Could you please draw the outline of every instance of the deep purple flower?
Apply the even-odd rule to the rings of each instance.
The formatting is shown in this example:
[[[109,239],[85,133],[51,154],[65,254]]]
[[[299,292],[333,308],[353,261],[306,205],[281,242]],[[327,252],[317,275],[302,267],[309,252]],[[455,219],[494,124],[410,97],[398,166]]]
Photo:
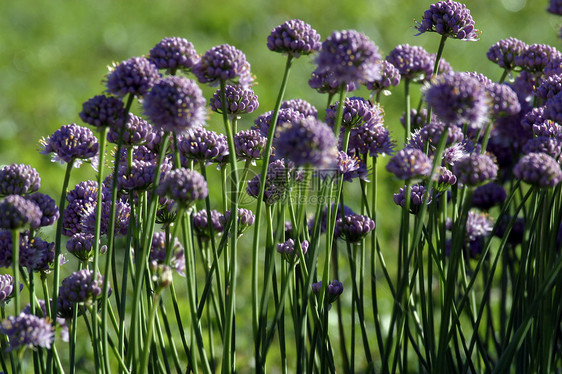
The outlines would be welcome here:
[[[404,180],[408,180],[421,177],[426,177],[430,175],[432,167],[432,160],[420,150],[411,148],[405,148],[391,157],[386,167],[387,171],[391,172],[398,178]]]
[[[558,159],[562,151],[562,143],[560,139],[552,137],[546,136],[539,136],[531,139],[525,143],[522,150],[524,154],[535,153],[545,153],[554,158],[554,159]]]
[[[547,9],[547,12],[557,15],[562,15],[562,1],[558,0],[550,0],[549,5]]]
[[[546,120],[546,116],[545,112],[546,108],[545,106],[541,106],[532,109],[523,116],[521,122],[525,129],[528,130],[532,129],[533,125],[542,123]]]
[[[301,174],[295,171],[294,166],[285,164],[285,160],[281,159],[270,162],[268,168],[265,185],[265,190],[263,200],[267,205],[272,205],[284,198],[289,191],[294,183],[300,181],[302,178]],[[258,198],[259,188],[262,175],[259,174],[247,182],[248,187],[246,191],[250,197]]]
[[[128,118],[125,124],[125,128],[123,129],[122,144],[125,146],[136,146],[151,142],[156,135],[156,134],[153,128],[146,120],[131,113],[129,113]],[[121,129],[121,122],[120,124],[110,127],[107,137],[107,140],[112,143],[117,144],[119,140],[119,136]]]
[[[419,35],[425,32],[435,32],[446,37],[463,40],[474,41],[478,40],[478,31],[474,27],[474,21],[469,11],[464,4],[450,0],[440,1],[431,5],[429,9],[425,11],[421,22],[416,25]]]
[[[129,191],[133,190],[140,191],[145,191],[149,189],[153,182],[157,172],[165,173],[171,169],[171,164],[166,160],[161,164],[159,169],[157,169],[157,163],[152,161],[148,161],[133,159],[133,160],[130,166],[125,162],[120,164],[118,173],[117,184],[120,189]]]
[[[178,69],[183,69],[190,70],[200,59],[192,43],[183,38],[177,37],[168,37],[164,38],[150,50],[149,60],[159,69],[165,69],[170,72],[174,72]]]
[[[555,75],[559,75],[562,74],[562,56],[558,56],[558,57],[551,59],[544,69],[544,75],[547,77]]]
[[[505,84],[492,83],[485,88],[491,99],[490,106],[491,116],[495,118],[502,116],[507,116],[514,115],[520,112],[521,108],[517,95],[509,86]]]
[[[560,52],[554,47],[543,44],[533,44],[531,45],[527,45],[525,49],[514,59],[514,64],[522,69],[532,73],[542,73],[543,71],[550,61],[560,58],[561,56]]]
[[[77,167],[81,164],[81,160],[90,159],[98,154],[99,146],[97,139],[90,129],[73,124],[63,126],[46,139],[44,137],[41,141],[43,147],[42,154],[54,153],[51,161],[63,163],[69,163],[74,161],[73,166]]]
[[[204,199],[208,194],[208,188],[207,183],[201,174],[196,171],[183,168],[175,169],[167,173],[156,189],[155,193],[160,196],[172,198],[177,203],[181,205],[189,205],[195,201]]]
[[[363,238],[375,228],[375,222],[369,217],[365,215],[352,214],[350,215],[346,215],[342,218],[337,219],[336,224],[338,227],[338,232],[341,237],[348,242],[352,244],[356,244],[360,242]]]
[[[325,300],[327,304],[333,303],[342,292],[343,294],[343,284],[337,280],[329,282],[328,286],[326,290],[326,296]],[[312,290],[315,294],[319,294],[322,288],[322,282],[321,281],[312,284]]]
[[[481,127],[487,119],[488,111],[488,99],[485,90],[479,82],[475,79],[466,74],[460,73],[452,73],[434,77],[430,85],[424,87],[424,92],[425,98],[428,104],[442,121],[452,124],[461,125],[467,123],[477,127]]]
[[[421,128],[413,132],[407,144],[408,147],[415,148],[424,151],[427,149],[429,155],[433,155],[438,145],[444,130],[445,130],[445,124],[437,120],[435,120],[425,125]],[[464,140],[464,135],[461,129],[456,126],[448,126],[447,137],[445,144],[446,147],[451,146]]]
[[[208,241],[210,238],[210,231],[209,227],[207,210],[204,209],[197,212],[192,216],[193,222],[193,226],[198,237],[203,241]],[[224,227],[220,219],[223,215],[219,211],[215,210],[211,210],[211,222],[213,229],[215,235],[224,231]]]
[[[77,184],[72,190],[67,193],[66,200],[70,203],[76,200],[97,201],[98,185],[97,181],[91,180],[86,180],[88,181],[83,181]],[[105,201],[110,197],[103,193],[107,192],[104,188],[102,191],[102,198]]]
[[[149,257],[149,261],[155,261],[160,265],[164,264],[167,256],[166,245],[166,234],[163,232],[157,232],[153,234],[151,247]],[[173,243],[170,243],[170,261],[169,265],[181,275],[185,275],[185,268],[184,249],[180,242],[177,238],[173,238]],[[167,240],[172,241],[171,235]]]
[[[238,159],[244,161],[249,160],[253,161],[262,157],[267,141],[266,137],[262,136],[258,130],[243,130],[234,135],[234,143],[236,155]]]
[[[68,252],[75,256],[79,260],[83,262],[91,261],[93,257],[94,241],[95,237],[94,234],[88,233],[76,233],[67,241],[66,246]]]
[[[187,163],[183,161],[194,160],[209,162],[214,162],[218,159],[224,158],[229,155],[228,144],[225,136],[204,128],[197,128],[186,133],[179,142],[178,147],[182,161],[182,166],[187,167]]]
[[[41,179],[39,174],[36,170],[30,166],[25,164],[13,164],[2,167],[0,170],[0,196],[4,196],[13,194],[22,195],[33,193],[39,189],[41,184]]]
[[[499,41],[491,47],[487,53],[487,58],[491,61],[498,64],[501,67],[505,69],[511,70],[515,67],[514,60],[518,56],[524,51],[526,47],[525,43],[513,37],[511,37]]]
[[[7,274],[0,274],[0,305],[4,305],[13,295],[12,294],[14,290],[14,279],[11,275]]]
[[[415,184],[410,186],[410,195],[409,212],[413,214],[417,214],[418,213],[427,194],[427,190],[424,185],[419,184]],[[403,208],[405,207],[406,199],[406,186],[399,189],[398,193],[393,195],[393,200],[395,204],[400,206]],[[432,197],[430,193],[427,203],[428,205],[432,202]]]
[[[379,93],[384,91],[391,87],[397,86],[400,82],[401,77],[400,72],[393,64],[386,60],[379,60],[380,68],[380,77],[374,80],[366,82],[367,89],[375,93]]]
[[[258,96],[250,88],[246,88],[239,86],[227,85],[225,88],[225,94],[227,105],[227,114],[232,117],[240,118],[240,115],[254,112],[259,106]],[[221,114],[223,113],[222,92],[220,87],[213,95],[210,101],[211,110]]]
[[[322,43],[322,47],[316,60],[318,66],[316,72],[320,74],[329,72],[333,74],[334,83],[340,84],[353,82],[357,84],[362,84],[376,79],[380,74],[380,68],[377,62],[381,57],[379,53],[378,48],[365,34],[352,30],[346,30],[342,31],[335,31]]]
[[[311,73],[311,77],[308,82],[310,87],[314,89],[319,93],[326,93],[330,95],[334,95],[338,93],[340,88],[340,81],[336,73],[329,71],[325,71],[321,72],[317,69]],[[359,85],[355,82],[347,81],[345,88],[346,92],[351,92],[359,88]]]
[[[276,133],[281,125],[279,124],[288,123],[296,123],[301,119],[305,118],[305,115],[298,111],[294,109],[290,108],[284,108],[279,110],[277,123],[276,126]],[[269,130],[271,123],[272,119],[273,111],[269,111],[259,116],[258,116],[254,122],[255,126],[251,129],[257,129],[263,136],[268,137],[269,135]]]
[[[33,238],[29,238],[28,233],[22,233],[20,239],[20,265],[28,269],[29,272],[36,271],[49,271],[55,259],[55,242],[48,242],[38,237]]]
[[[546,78],[542,80],[540,84],[534,92],[536,96],[544,100],[546,100],[554,96],[558,93],[562,91],[562,75],[554,75]]]
[[[167,132],[181,133],[186,130],[199,127],[204,124],[206,116],[206,102],[199,87],[193,80],[180,76],[169,76],[162,79],[156,83],[144,98],[143,106],[145,113],[149,118],[157,129],[161,129]]]
[[[66,236],[72,236],[83,231],[82,221],[86,214],[92,210],[92,208],[96,206],[96,202],[94,201],[76,199],[67,205],[64,212],[62,234]]]
[[[255,216],[252,211],[242,208],[238,208],[237,216],[238,218],[238,237],[250,226],[254,224],[255,220]],[[219,220],[220,224],[225,227],[230,218],[230,211],[228,210],[221,216],[219,216]]]
[[[125,113],[124,106],[122,101],[114,97],[103,95],[97,95],[82,104],[82,110],[79,115],[83,122],[98,128],[106,127],[115,128],[121,126],[124,119]]]
[[[397,46],[387,55],[386,60],[396,67],[400,73],[402,79],[406,79],[412,81],[424,81],[431,77],[433,73],[434,58],[423,48],[418,46],[412,46],[408,44],[402,44]]]
[[[125,236],[127,234],[131,210],[130,206],[128,203],[121,201],[117,201],[115,208],[115,235]],[[81,223],[81,232],[95,234],[97,202],[88,205],[88,208],[83,212],[80,223]],[[109,225],[111,210],[111,201],[102,201],[101,224],[101,234],[104,235],[109,232]]]
[[[371,121],[382,122],[382,111],[378,105],[376,106],[372,104],[368,101],[360,97],[345,98],[343,109],[341,126],[347,128],[354,128]],[[326,123],[333,128],[335,128],[337,113],[339,104],[339,100],[326,109]]]
[[[296,244],[293,239],[289,239],[283,243],[277,244],[277,251],[282,255],[285,260],[291,264],[298,262],[300,254],[295,251]],[[300,245],[300,249],[303,255],[305,255],[309,247],[309,243],[307,240],[303,240]]]
[[[21,312],[18,316],[10,316],[0,324],[0,332],[9,338],[10,350],[14,350],[22,346],[30,348],[39,347],[50,349],[54,338],[54,328],[48,319],[42,318]]]
[[[212,86],[218,85],[222,81],[229,84],[238,85],[246,88],[254,81],[250,71],[250,64],[247,62],[245,54],[233,46],[227,44],[223,44],[212,48],[205,53],[197,64],[193,67],[192,71],[197,77],[200,83],[208,83]]]
[[[279,157],[283,157],[295,163],[296,167],[308,165],[320,168],[334,166],[337,157],[336,140],[333,131],[329,126],[313,117],[307,117],[295,123],[286,123],[282,125],[277,136],[276,143],[276,153]]]
[[[502,185],[491,182],[478,187],[474,191],[472,199],[472,206],[486,211],[497,205],[501,204],[505,201],[507,197],[507,193]]]
[[[41,210],[38,205],[19,195],[8,195],[0,204],[0,228],[11,230],[19,229],[27,225],[34,229],[38,228],[41,222],[42,214]]]
[[[455,175],[450,170],[445,167],[441,166],[439,170],[439,175],[437,181],[437,185],[435,189],[438,193],[444,192],[457,183],[457,179]]]
[[[106,84],[108,92],[122,98],[128,94],[139,96],[144,96],[156,82],[161,78],[155,65],[150,62],[146,57],[134,57],[117,64],[112,67],[107,77]]]
[[[532,125],[532,130],[533,134],[539,137],[541,136],[554,137],[562,141],[562,126],[556,123],[551,120],[546,120],[542,122]]]
[[[101,298],[104,285],[104,277],[98,273],[96,277],[92,270],[84,269],[73,273],[62,281],[62,285],[59,288],[58,309],[61,313],[61,317],[66,317],[65,314],[69,311],[71,311],[73,306],[77,304],[93,305]]]
[[[310,25],[299,19],[294,19],[285,22],[281,25],[274,28],[271,32],[267,39],[267,47],[272,51],[282,53],[286,53],[291,56],[297,58],[301,56],[310,54],[319,50],[321,46],[320,39],[320,35]]]
[[[544,153],[531,153],[521,158],[515,166],[513,170],[515,177],[529,184],[541,187],[553,187],[562,181],[562,171],[560,166],[556,160],[550,156]]]
[[[54,199],[53,199],[48,195],[36,192],[26,197],[29,200],[36,204],[40,209],[42,213],[41,221],[40,225],[41,227],[53,225],[60,215],[59,210]]]
[[[495,179],[497,175],[498,167],[490,156],[483,154],[472,153],[455,163],[453,168],[453,172],[457,177],[460,183],[470,186],[477,186],[487,181]]]
[[[287,100],[281,103],[280,109],[291,109],[302,114],[304,117],[311,116],[317,118],[318,114],[317,109],[313,105],[306,101],[302,99],[293,99]]]
[[[544,113],[545,117],[554,121],[558,123],[562,123],[562,91],[552,97],[546,101],[546,107]]]
[[[348,152],[353,152],[362,155],[368,154],[372,157],[377,157],[380,155],[390,155],[394,153],[394,142],[390,137],[388,129],[382,125],[382,117],[380,122],[372,121],[351,129],[348,146]],[[340,146],[343,140],[344,131],[342,131],[339,138]],[[382,111],[380,108],[378,112],[382,115]]]

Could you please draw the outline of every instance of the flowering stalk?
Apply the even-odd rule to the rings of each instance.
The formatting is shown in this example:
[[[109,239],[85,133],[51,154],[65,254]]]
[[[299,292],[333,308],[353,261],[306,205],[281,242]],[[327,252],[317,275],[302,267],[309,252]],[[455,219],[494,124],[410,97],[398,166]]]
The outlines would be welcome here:
[[[14,279],[13,283],[15,292],[14,293],[14,315],[18,315],[20,311],[20,304],[19,275],[19,254],[20,250],[19,248],[20,236],[19,229],[11,229],[12,243],[12,262]],[[33,303],[33,300],[29,301]]]

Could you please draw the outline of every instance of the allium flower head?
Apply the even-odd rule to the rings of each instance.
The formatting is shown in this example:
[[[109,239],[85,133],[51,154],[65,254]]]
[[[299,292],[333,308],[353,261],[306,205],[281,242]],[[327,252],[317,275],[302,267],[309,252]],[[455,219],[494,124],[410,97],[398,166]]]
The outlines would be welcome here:
[[[541,136],[554,137],[562,141],[562,127],[558,124],[551,120],[546,120],[532,125],[532,130],[533,134],[539,137]]]
[[[200,83],[208,83],[212,86],[218,85],[222,81],[229,84],[239,85],[246,88],[254,81],[250,71],[250,65],[247,61],[243,52],[232,46],[227,44],[223,44],[213,47],[204,54],[199,62],[193,67],[192,71],[197,77]]]
[[[542,73],[547,65],[553,60],[561,58],[560,52],[554,47],[543,44],[533,44],[531,45],[527,45],[520,55],[516,56],[514,60],[515,65],[531,73]]]
[[[17,316],[10,316],[0,324],[0,332],[9,338],[10,350],[14,350],[22,346],[30,348],[39,347],[50,349],[55,336],[54,328],[48,319],[41,318],[34,315],[28,314],[22,312]]]
[[[23,232],[20,237],[20,265],[28,269],[29,272],[36,271],[42,271],[46,272],[50,270],[55,258],[55,242],[48,242],[38,237],[30,238],[27,232]],[[64,259],[62,263],[67,262]]]
[[[562,15],[562,1],[558,0],[550,0],[549,5],[547,9],[547,12],[557,15]]]
[[[533,125],[543,123],[547,119],[545,113],[546,107],[544,106],[533,108],[533,109],[529,111],[522,117],[521,122],[522,126],[527,130],[532,129]]]
[[[272,205],[284,198],[289,191],[290,191],[293,184],[302,180],[302,174],[294,170],[294,165],[286,164],[284,159],[280,159],[271,162],[268,166],[265,185],[265,191],[263,200],[267,205]],[[260,182],[263,175],[259,174],[246,183],[248,186],[246,191],[250,197],[258,198]]]
[[[83,122],[88,124],[97,128],[108,127],[112,128],[121,126],[125,115],[125,109],[122,101],[114,97],[103,95],[97,95],[83,103],[82,110],[79,115]]]
[[[457,179],[455,175],[450,170],[445,167],[441,166],[439,170],[439,175],[437,181],[437,185],[435,188],[436,192],[440,193],[444,192],[457,183]]]
[[[472,199],[472,206],[478,208],[482,210],[488,210],[494,206],[502,204],[507,198],[507,194],[503,186],[496,183],[491,182],[478,187],[474,191]]]
[[[344,102],[341,126],[347,128],[353,128],[371,121],[371,120],[380,122],[382,112],[379,106],[375,106],[368,101],[360,97],[353,97],[349,98],[346,98]],[[339,103],[338,101],[326,108],[326,123],[333,128],[335,128],[337,114]]]
[[[337,280],[333,280],[335,281],[330,281],[326,289],[326,296],[325,300],[327,304],[331,304],[336,300],[338,296],[342,294],[344,288],[342,283]],[[319,294],[322,288],[322,281],[312,284],[312,290],[315,294]]]
[[[380,155],[390,155],[394,153],[394,147],[395,145],[390,136],[388,129],[383,126],[382,117],[381,118],[380,122],[375,121],[371,121],[355,128],[351,128],[348,146],[348,152],[353,152],[362,155],[368,154],[372,157],[377,157]],[[339,139],[340,143],[340,148],[343,141],[344,129],[342,128]],[[382,109],[380,111],[381,115],[382,115]]]
[[[149,261],[155,261],[156,263],[161,265],[165,263],[167,255],[166,246],[166,232],[155,232],[152,238],[152,242],[149,257]],[[170,262],[171,267],[179,273],[184,276],[185,270],[184,249],[177,237],[172,239],[171,234],[168,238],[171,247]]]
[[[276,153],[279,157],[283,157],[295,163],[296,167],[308,165],[319,168],[332,166],[335,164],[337,155],[336,144],[336,140],[333,132],[329,126],[313,117],[307,117],[295,123],[284,123],[276,138]]]
[[[351,182],[354,177],[358,177],[360,175],[354,173],[360,169],[360,160],[355,156],[351,156],[346,153],[339,150],[337,160],[337,172],[343,176],[343,180],[346,181]]]
[[[201,90],[195,82],[187,78],[180,76],[169,76],[162,79],[156,83],[145,97],[143,104],[145,113],[156,128],[161,129],[167,132],[173,132],[177,134],[190,129],[199,127],[203,125],[206,117],[206,103]]]
[[[474,126],[482,126],[486,120],[489,111],[486,91],[476,79],[462,73],[453,73],[435,76],[429,85],[425,86],[424,91],[425,98],[428,104],[434,111],[438,118],[447,123],[461,125],[468,123]]]
[[[0,228],[10,230],[19,229],[27,225],[34,229],[39,228],[41,221],[42,213],[38,205],[19,195],[8,195],[0,204]]]
[[[84,269],[73,273],[64,279],[59,289],[58,308],[62,314],[72,309],[72,306],[77,304],[94,305],[101,298],[104,285],[104,277],[99,273],[95,276],[93,270]]]
[[[297,58],[301,56],[310,54],[319,50],[321,46],[320,39],[320,35],[310,25],[299,19],[294,19],[285,22],[281,25],[274,28],[271,32],[267,39],[267,47],[272,51],[282,53],[286,53],[293,57]]]
[[[127,233],[131,210],[130,205],[127,203],[122,201],[118,201],[115,207],[115,235],[125,236]],[[81,227],[80,232],[94,234],[96,225],[96,215],[97,201],[91,204],[88,204],[86,209],[82,213],[80,223]],[[111,215],[111,201],[102,201],[101,226],[101,234],[104,235],[108,233],[110,227],[109,223]]]
[[[339,92],[341,83],[339,78],[337,74],[333,72],[329,71],[324,71],[320,72],[318,68],[312,72],[311,77],[308,82],[310,87],[314,89],[319,93],[326,93],[330,95],[334,95]],[[359,88],[358,82],[348,81],[345,87],[346,92],[351,92]]]
[[[561,92],[548,99],[546,103],[546,107],[544,111],[544,116],[548,119],[552,120],[558,123],[562,123],[562,92]]]
[[[98,154],[99,146],[97,139],[90,129],[73,124],[63,126],[46,139],[42,139],[41,142],[44,147],[41,153],[46,154],[54,153],[51,160],[63,163],[69,163],[73,161],[76,168],[81,164],[81,160],[90,159]]]
[[[339,235],[347,241],[352,244],[360,243],[363,238],[375,228],[375,222],[369,217],[365,215],[353,214],[349,215],[346,215],[342,218],[337,219],[336,224],[338,226],[338,230]]]
[[[352,30],[345,30],[343,31],[335,31],[324,42],[316,60],[318,67],[315,71],[320,74],[329,72],[334,74],[333,78],[335,83],[339,84],[352,82],[362,84],[377,79],[380,74],[380,66],[376,63],[381,57],[379,53],[378,48],[365,34]]]
[[[3,196],[13,194],[23,195],[32,193],[38,190],[41,184],[41,179],[38,172],[30,166],[25,164],[12,164],[2,167],[0,170],[0,196]]]
[[[548,77],[541,81],[540,85],[535,89],[534,93],[536,96],[544,100],[549,99],[554,96],[558,93],[562,91],[562,75],[554,75]]]
[[[490,218],[488,214],[482,213],[477,213],[471,210],[468,214],[466,225],[466,240],[470,242],[489,235],[493,229],[493,223]]]
[[[405,148],[391,157],[386,167],[387,171],[391,172],[398,178],[404,180],[408,180],[416,178],[429,176],[431,172],[432,163],[428,156],[424,154],[424,152],[420,150],[411,148]]]
[[[187,168],[187,162],[184,166],[184,160],[196,160],[200,161],[213,162],[217,159],[226,157],[229,153],[226,137],[222,134],[202,128],[196,128],[186,133],[181,139],[178,145],[179,152],[182,159],[182,165]]]
[[[265,147],[267,142],[267,138],[261,135],[258,130],[243,130],[234,135],[234,144],[237,158],[240,160],[255,160],[261,158]]]
[[[445,129],[445,124],[437,120],[435,120],[425,125],[420,129],[413,132],[408,142],[408,147],[415,148],[423,151],[428,147],[428,152],[431,156],[433,154],[438,144]],[[449,126],[447,134],[447,138],[445,142],[445,146],[449,146],[464,141],[464,135],[461,129],[455,126]]]
[[[559,55],[558,57],[551,59],[544,69],[544,75],[548,77],[549,76],[558,75],[562,74],[562,56]]]
[[[519,113],[521,109],[520,103],[516,93],[509,86],[505,84],[492,83],[486,87],[486,90],[491,99],[490,106],[491,104],[490,110],[492,118],[497,118],[501,116],[510,116]]]
[[[409,209],[410,213],[414,214],[418,213],[425,197],[428,193],[426,187],[420,184],[415,184],[410,187],[410,198]],[[406,186],[399,189],[398,193],[393,195],[393,200],[395,204],[400,206],[404,209],[406,202]],[[431,194],[428,198],[427,204],[431,203],[432,199]]]
[[[279,124],[288,123],[296,123],[301,119],[305,118],[305,115],[298,111],[294,109],[290,108],[284,108],[279,110],[277,123],[276,126],[276,133],[281,125]],[[273,111],[269,111],[257,117],[255,121],[254,120],[255,126],[251,129],[258,129],[263,136],[268,137],[269,135],[269,130],[271,123],[272,119]]]
[[[477,186],[487,181],[495,179],[498,171],[498,167],[490,156],[484,154],[472,153],[456,162],[453,168],[453,172],[457,177],[459,182],[469,186]]]
[[[255,220],[255,216],[252,211],[242,208],[238,208],[237,216],[238,218],[238,237],[250,226],[254,224]],[[219,216],[219,221],[224,228],[230,219],[231,212],[228,209],[223,215]]]
[[[285,260],[291,264],[298,262],[300,254],[295,251],[296,244],[293,239],[289,239],[283,243],[277,244],[277,251],[282,255]],[[303,240],[300,245],[301,250],[303,255],[306,254],[309,247],[309,243],[307,240]]]
[[[379,60],[380,68],[380,77],[374,80],[366,82],[367,89],[376,93],[383,92],[392,86],[393,87],[397,86],[400,82],[400,72],[393,64],[386,60]]]
[[[75,256],[79,260],[83,262],[90,261],[93,257],[94,241],[95,237],[94,234],[84,233],[78,233],[74,235],[67,241],[66,246],[68,252]]]
[[[7,274],[1,274],[0,277],[0,305],[4,305],[13,295],[14,287],[14,279],[11,275]]]
[[[306,117],[311,116],[317,118],[318,114],[317,109],[313,105],[306,101],[302,99],[293,99],[287,100],[282,102],[280,108],[283,109],[292,109],[300,113]]]
[[[60,215],[59,210],[54,199],[53,199],[48,195],[36,192],[26,197],[29,200],[36,204],[40,209],[42,213],[41,221],[40,225],[41,227],[53,225]]]
[[[431,5],[429,9],[425,11],[421,22],[416,27],[419,32],[419,35],[425,32],[436,32],[441,35],[451,38],[463,40],[474,41],[478,40],[478,31],[474,27],[474,21],[469,11],[464,4],[450,0],[440,1]]]
[[[165,69],[170,72],[174,72],[178,69],[183,69],[190,70],[200,59],[192,43],[183,38],[177,37],[165,37],[150,50],[149,60],[159,69]]]
[[[195,201],[204,199],[208,194],[208,188],[207,183],[201,174],[196,171],[183,168],[175,169],[167,173],[156,189],[155,193],[159,196],[168,197],[172,199],[177,203],[183,205],[189,205]]]
[[[210,238],[210,233],[207,210],[203,209],[192,215],[193,221],[193,226],[198,237],[203,241],[208,241]],[[215,235],[224,231],[224,227],[222,223],[221,217],[223,216],[219,211],[215,210],[211,210],[211,222]]]
[[[259,106],[258,96],[249,88],[245,88],[241,86],[226,85],[225,89],[225,93],[227,105],[227,114],[233,117],[239,118],[240,115],[254,112]],[[222,92],[220,87],[213,95],[210,101],[211,110],[221,114],[223,113]]]
[[[157,172],[164,173],[171,169],[171,163],[164,161],[158,170],[156,162],[133,159],[130,167],[126,162],[119,165],[117,184],[120,189],[130,191],[134,190],[139,191],[145,191],[149,189],[153,182]]]
[[[513,37],[511,37],[499,41],[491,47],[487,53],[487,58],[491,61],[498,64],[501,67],[505,69],[511,70],[515,67],[514,60],[518,56],[524,51],[526,47],[525,43]]]
[[[112,94],[122,98],[128,94],[143,97],[150,89],[161,77],[155,65],[150,62],[146,57],[134,57],[111,67],[106,81],[107,91]]]
[[[524,154],[535,153],[546,153],[557,160],[562,152],[562,143],[560,139],[554,137],[546,136],[538,136],[531,139],[525,143],[522,150]]]
[[[541,187],[553,187],[562,181],[562,171],[560,166],[556,160],[550,156],[544,153],[530,153],[519,160],[513,169],[513,173],[515,177],[529,184]]]
[[[152,142],[156,134],[153,128],[146,120],[131,113],[129,113],[128,118],[125,124],[125,128],[123,129],[122,144],[127,147],[140,145]],[[107,136],[107,140],[112,143],[117,144],[118,142],[122,124],[120,124],[110,127]]]
[[[412,46],[408,44],[402,44],[397,46],[387,55],[386,60],[396,67],[400,73],[402,79],[406,79],[412,81],[424,81],[433,75],[434,58],[423,48],[418,46]]]

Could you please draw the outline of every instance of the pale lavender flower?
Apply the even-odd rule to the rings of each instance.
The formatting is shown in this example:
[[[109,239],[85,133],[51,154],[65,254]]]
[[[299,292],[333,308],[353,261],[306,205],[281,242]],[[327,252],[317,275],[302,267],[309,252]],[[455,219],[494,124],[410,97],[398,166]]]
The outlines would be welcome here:
[[[313,105],[306,101],[302,99],[292,99],[290,100],[286,100],[281,103],[280,109],[291,109],[296,111],[300,113],[305,117],[310,116],[317,118],[318,116],[318,111]]]
[[[321,72],[317,69],[311,73],[311,77],[308,82],[310,87],[314,89],[319,93],[326,93],[330,95],[334,95],[338,93],[340,89],[340,81],[336,73],[329,71],[325,71]],[[347,81],[345,87],[346,92],[351,92],[359,88],[359,84],[355,82]]]
[[[556,160],[550,156],[544,153],[530,153],[519,160],[513,169],[513,173],[515,177],[529,184],[539,187],[553,187],[562,181],[562,171],[560,166]]]
[[[374,80],[366,82],[367,89],[376,93],[384,92],[392,86],[393,87],[397,86],[400,82],[401,78],[400,72],[393,64],[386,60],[379,60],[380,68],[380,77]]]
[[[470,186],[477,186],[487,181],[495,179],[498,171],[498,167],[490,156],[484,154],[472,153],[455,163],[453,168],[453,172],[457,177],[460,183]]]
[[[517,95],[509,86],[505,84],[491,83],[485,88],[491,99],[490,105],[491,105],[490,111],[493,118],[496,118],[502,116],[509,116],[517,114],[522,110]]]
[[[538,136],[533,138],[526,142],[522,149],[524,154],[535,153],[545,153],[554,158],[554,159],[558,159],[562,151],[562,142],[557,138],[552,137],[548,136]]]
[[[149,256],[149,261],[154,261],[160,265],[164,264],[167,256],[166,245],[166,234],[163,232],[155,232],[153,235]],[[185,275],[185,270],[184,249],[177,237],[172,239],[170,234],[167,241],[171,241],[170,246],[170,261],[169,265],[181,275]]]
[[[9,338],[10,350],[14,350],[22,346],[29,348],[40,347],[50,349],[51,345],[54,340],[54,328],[49,320],[21,312],[18,316],[10,316],[0,324],[0,332]]]
[[[281,124],[286,123],[296,123],[301,119],[305,118],[305,115],[298,111],[292,108],[284,108],[279,110],[277,123],[276,126],[276,133],[277,133]],[[268,137],[269,135],[269,130],[271,123],[272,119],[273,111],[269,111],[259,116],[258,116],[254,122],[255,126],[252,127],[252,129],[257,129],[263,136]]]
[[[386,169],[400,179],[406,180],[410,180],[415,178],[426,177],[430,175],[432,166],[432,163],[428,156],[418,149],[409,148],[405,148],[391,157],[386,167]]]
[[[342,119],[341,126],[345,128],[352,128],[357,127],[372,121],[382,122],[382,111],[378,105],[376,106],[372,104],[368,101],[360,97],[351,97],[345,99],[343,107]],[[337,113],[339,104],[339,100],[326,109],[326,123],[333,128],[335,128]]]
[[[243,232],[247,230],[250,226],[254,224],[255,220],[255,216],[252,211],[242,208],[238,208],[237,216],[238,218],[238,236],[242,235]],[[219,216],[219,220],[220,224],[224,227],[230,219],[231,212],[228,210],[221,216]]]
[[[554,47],[543,44],[533,44],[531,45],[527,45],[525,49],[519,55],[515,57],[514,62],[515,65],[531,73],[542,73],[547,65],[553,60],[561,58],[560,52]]]
[[[400,73],[402,79],[410,80],[415,82],[424,81],[431,77],[433,73],[434,58],[423,48],[419,46],[412,46],[408,44],[402,44],[397,46],[387,55],[386,60],[396,67]]]

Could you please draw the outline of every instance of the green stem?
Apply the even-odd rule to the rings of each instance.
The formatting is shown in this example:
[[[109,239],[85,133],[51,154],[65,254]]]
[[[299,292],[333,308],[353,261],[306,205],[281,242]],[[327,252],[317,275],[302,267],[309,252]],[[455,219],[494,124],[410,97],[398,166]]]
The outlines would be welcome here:
[[[148,319],[148,329],[147,333],[145,337],[145,341],[141,361],[141,365],[139,370],[133,372],[143,373],[147,372],[148,359],[151,352],[151,346],[152,338],[154,327],[154,320],[156,316],[161,290],[160,290],[155,293],[151,307],[150,313]],[[153,353],[156,354],[156,352]]]
[[[18,316],[20,311],[20,291],[19,287],[20,281],[19,276],[19,267],[20,237],[20,233],[18,229],[14,229],[11,231],[12,235],[12,254],[13,276],[14,280],[13,284],[14,290],[14,316]],[[32,300],[29,302],[32,303]]]

